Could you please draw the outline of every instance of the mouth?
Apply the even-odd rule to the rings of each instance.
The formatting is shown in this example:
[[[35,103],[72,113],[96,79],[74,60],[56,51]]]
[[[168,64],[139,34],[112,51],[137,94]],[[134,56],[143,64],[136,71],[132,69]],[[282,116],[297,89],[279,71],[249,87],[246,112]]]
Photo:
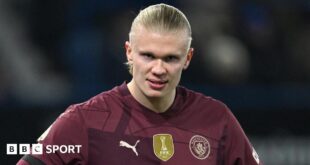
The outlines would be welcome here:
[[[147,79],[149,85],[152,89],[156,90],[160,90],[164,88],[168,82],[168,80],[153,80]]]

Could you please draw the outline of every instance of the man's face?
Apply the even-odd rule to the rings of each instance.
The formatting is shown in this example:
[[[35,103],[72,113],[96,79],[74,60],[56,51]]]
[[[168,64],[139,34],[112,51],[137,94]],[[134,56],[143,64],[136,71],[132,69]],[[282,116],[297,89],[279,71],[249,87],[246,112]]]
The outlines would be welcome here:
[[[151,98],[156,97],[169,97],[174,91],[180,80],[183,69],[187,68],[190,62],[193,53],[193,49],[191,48],[187,51],[187,45],[188,41],[186,37],[185,32],[173,33],[164,33],[149,31],[142,27],[136,29],[132,37],[131,42],[126,42],[125,46],[128,61],[132,64],[133,69],[132,71],[134,92],[140,95],[142,94],[147,97]]]

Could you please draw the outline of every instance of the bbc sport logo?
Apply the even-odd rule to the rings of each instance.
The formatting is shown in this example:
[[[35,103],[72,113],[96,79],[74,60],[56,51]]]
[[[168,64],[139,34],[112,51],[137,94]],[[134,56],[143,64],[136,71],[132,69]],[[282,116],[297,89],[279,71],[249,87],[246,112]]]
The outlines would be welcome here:
[[[32,154],[43,154],[43,145],[41,144],[32,144],[31,148],[30,145],[31,144],[7,144],[7,155],[15,155],[19,154],[23,155],[26,154],[30,154],[30,149]]]
[[[7,155],[17,155],[33,154],[43,154],[43,152],[47,154],[51,154],[54,153],[59,152],[63,154],[70,153],[80,153],[82,145],[46,145],[45,147],[41,144],[37,143],[39,144],[31,144],[33,145],[27,144],[7,144]]]

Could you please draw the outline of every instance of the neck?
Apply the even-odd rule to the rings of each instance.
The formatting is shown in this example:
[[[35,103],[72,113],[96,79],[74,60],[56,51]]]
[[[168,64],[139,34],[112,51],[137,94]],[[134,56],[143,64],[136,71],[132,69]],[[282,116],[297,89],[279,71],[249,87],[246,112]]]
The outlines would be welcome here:
[[[135,84],[132,79],[132,81],[131,82],[127,84],[129,90],[132,95],[138,102],[146,107],[151,110],[157,113],[162,113],[168,110],[171,105],[172,105],[175,98],[176,92],[175,88],[173,91],[166,95],[161,97],[150,97],[144,94]]]

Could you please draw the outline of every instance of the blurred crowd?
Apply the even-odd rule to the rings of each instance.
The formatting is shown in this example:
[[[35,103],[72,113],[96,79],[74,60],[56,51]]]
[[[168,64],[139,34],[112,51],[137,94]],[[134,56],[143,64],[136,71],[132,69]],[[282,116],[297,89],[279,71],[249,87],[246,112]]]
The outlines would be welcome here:
[[[130,26],[132,20],[140,9],[150,4],[164,2],[178,7],[187,15],[192,26],[193,34],[193,45],[195,53],[190,69],[185,72],[182,84],[209,86],[219,85],[230,86],[266,85],[291,84],[305,86],[310,84],[310,2],[306,0],[289,0],[281,1],[275,0],[263,1],[253,0],[249,1],[241,0],[180,0],[176,1],[142,0],[133,1],[119,0],[110,1],[92,0],[87,1],[83,0],[48,0],[44,1],[36,0],[0,0],[0,106],[26,105],[52,105],[62,103],[69,100],[81,100],[121,83],[130,78],[124,65],[125,60],[124,43],[127,39]]]

